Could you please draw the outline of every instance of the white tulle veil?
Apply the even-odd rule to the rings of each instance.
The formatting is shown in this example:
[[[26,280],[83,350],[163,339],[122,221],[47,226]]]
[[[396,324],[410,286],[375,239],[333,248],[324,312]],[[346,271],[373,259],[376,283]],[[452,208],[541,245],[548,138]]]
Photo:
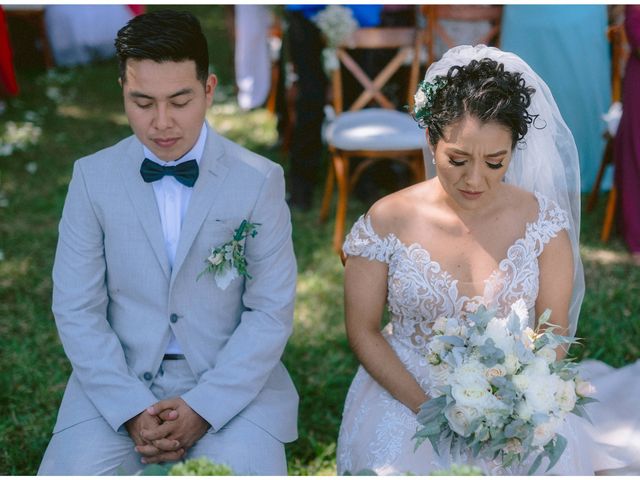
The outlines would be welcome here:
[[[511,161],[504,182],[518,186],[530,192],[539,192],[553,200],[568,213],[570,225],[569,235],[572,243],[574,267],[574,286],[569,312],[569,334],[573,335],[576,331],[580,309],[585,289],[583,268],[579,252],[580,210],[580,181],[578,153],[573,136],[562,117],[555,101],[546,83],[517,55],[484,45],[455,47],[446,52],[441,59],[430,66],[425,74],[425,81],[432,82],[436,76],[446,76],[451,66],[464,65],[475,59],[489,58],[503,64],[507,71],[521,73],[526,85],[535,89],[528,112],[538,117],[522,141],[514,149]]]

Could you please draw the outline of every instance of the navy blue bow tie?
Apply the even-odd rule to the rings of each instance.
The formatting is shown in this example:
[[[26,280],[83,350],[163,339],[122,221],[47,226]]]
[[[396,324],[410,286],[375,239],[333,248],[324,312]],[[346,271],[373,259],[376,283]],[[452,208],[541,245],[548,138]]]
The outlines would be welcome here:
[[[174,166],[164,166],[145,158],[141,165],[140,172],[143,179],[146,183],[154,182],[161,179],[166,175],[173,176],[179,182],[188,187],[193,187],[198,177],[199,171],[197,160],[190,160]]]

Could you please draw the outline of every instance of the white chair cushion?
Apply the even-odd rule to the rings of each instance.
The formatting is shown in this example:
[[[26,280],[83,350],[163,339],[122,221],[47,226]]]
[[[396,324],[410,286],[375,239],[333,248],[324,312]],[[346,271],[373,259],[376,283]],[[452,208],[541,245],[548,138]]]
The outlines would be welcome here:
[[[326,130],[326,142],[337,148],[348,151],[361,150],[368,150],[383,151],[421,149],[426,145],[425,131],[421,129],[409,114],[393,110],[377,108],[373,108],[352,112],[345,112],[337,116],[328,126]]]

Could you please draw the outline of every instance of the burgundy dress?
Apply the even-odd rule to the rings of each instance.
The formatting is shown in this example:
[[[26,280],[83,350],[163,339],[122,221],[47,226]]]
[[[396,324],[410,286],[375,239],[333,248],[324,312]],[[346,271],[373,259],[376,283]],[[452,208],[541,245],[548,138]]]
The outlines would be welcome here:
[[[624,238],[631,253],[640,253],[640,52],[640,5],[627,5],[625,12],[625,27],[631,51],[625,72],[623,87],[623,113],[615,139],[614,148],[616,163],[615,181],[620,194],[620,205]]]
[[[17,95],[18,91],[18,85],[16,79],[12,58],[12,52],[9,40],[9,34],[4,11],[0,5],[0,98]]]

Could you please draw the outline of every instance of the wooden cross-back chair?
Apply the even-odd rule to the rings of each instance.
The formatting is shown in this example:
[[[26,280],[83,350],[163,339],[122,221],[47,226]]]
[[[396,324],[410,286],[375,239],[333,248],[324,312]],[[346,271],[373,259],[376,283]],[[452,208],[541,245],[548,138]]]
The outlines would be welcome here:
[[[411,110],[413,103],[413,96],[417,88],[419,71],[420,50],[422,46],[421,31],[415,28],[359,28],[349,41],[336,50],[338,61],[359,83],[363,91],[344,112],[343,80],[340,67],[333,71],[331,81],[334,109],[337,115],[325,131],[330,155],[330,161],[320,215],[321,222],[328,218],[334,188],[336,183],[338,194],[333,241],[333,249],[340,254],[344,238],[347,207],[350,193],[365,170],[375,163],[384,160],[401,162],[409,167],[415,182],[424,180],[423,146],[427,144],[425,134],[407,112],[395,110],[408,105]],[[390,61],[375,75],[368,75],[354,59],[352,49],[366,50],[389,49],[397,50]],[[382,89],[402,66],[409,64],[410,68],[406,96],[401,99],[402,105],[396,105]],[[351,172],[351,160],[355,158],[362,159]],[[375,104],[378,108],[365,108]]]
[[[436,45],[437,38],[442,41],[445,48],[449,49],[459,44],[459,39],[452,38],[442,22],[447,20],[468,22],[470,24],[484,22],[488,22],[488,30],[481,35],[465,42],[473,44],[484,44],[492,46],[499,46],[502,11],[503,7],[499,5],[465,5],[453,4],[449,5],[421,5],[421,13],[425,17],[426,23],[424,38],[427,48],[428,64],[437,60]]]
[[[611,44],[611,71],[612,93],[612,103],[621,101],[622,95],[622,87],[623,71],[628,55],[628,50],[626,47],[627,40],[623,24],[611,25],[607,30],[607,35]],[[608,130],[604,134],[606,143],[598,173],[588,201],[586,210],[589,212],[593,210],[597,203],[603,176],[608,166],[615,164],[613,148],[614,139]],[[606,242],[609,240],[615,217],[615,213],[617,201],[617,190],[614,183],[609,193],[601,233],[601,241]]]

